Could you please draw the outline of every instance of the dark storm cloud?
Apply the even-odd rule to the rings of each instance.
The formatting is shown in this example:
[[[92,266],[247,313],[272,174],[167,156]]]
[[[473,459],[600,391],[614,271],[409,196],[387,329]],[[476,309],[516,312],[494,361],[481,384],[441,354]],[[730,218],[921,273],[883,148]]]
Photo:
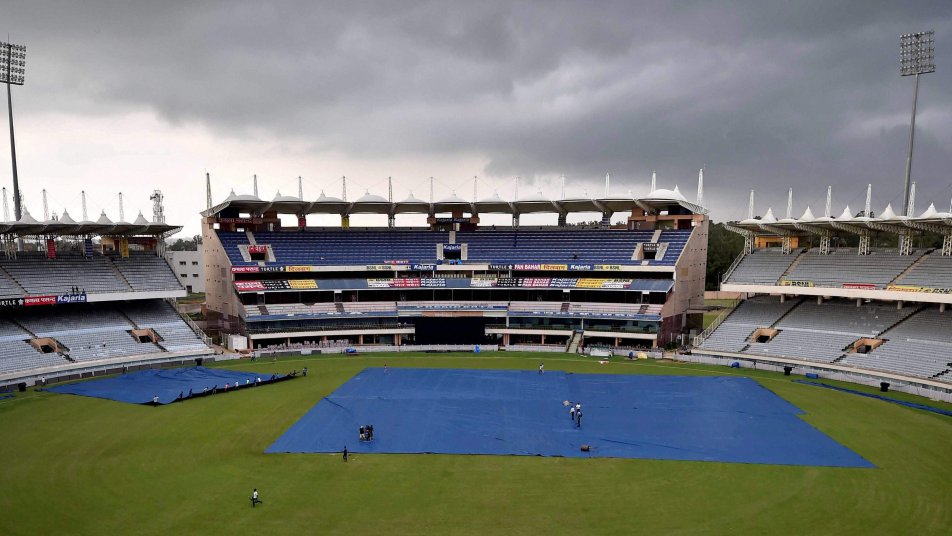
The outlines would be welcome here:
[[[912,80],[898,77],[898,34],[934,27],[939,71],[923,79],[915,169],[922,198],[952,194],[952,67],[952,6],[947,2],[862,2],[731,2],[727,3],[543,2],[293,3],[231,2],[193,6],[183,3],[20,3],[5,10],[15,40],[29,42],[31,98],[24,113],[55,109],[90,115],[148,107],[172,123],[201,123],[220,136],[303,140],[317,151],[332,150],[358,158],[405,156],[420,159],[422,175],[429,155],[478,154],[490,162],[485,170],[460,170],[460,177],[479,173],[500,176],[558,174],[597,184],[608,170],[621,182],[644,184],[651,169],[658,169],[663,182],[678,180],[687,194],[700,165],[708,167],[708,199],[722,217],[737,217],[751,187],[779,209],[788,186],[798,189],[798,210],[833,184],[841,201],[853,200],[869,181],[883,202],[898,196],[904,167]]]

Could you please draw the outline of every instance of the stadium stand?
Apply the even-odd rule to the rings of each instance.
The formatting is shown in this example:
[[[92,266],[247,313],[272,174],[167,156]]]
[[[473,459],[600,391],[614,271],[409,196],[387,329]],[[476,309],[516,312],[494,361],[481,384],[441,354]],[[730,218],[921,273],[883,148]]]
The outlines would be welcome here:
[[[938,307],[929,307],[914,314],[881,335],[887,341],[867,354],[849,354],[841,363],[859,367],[905,374],[927,378],[933,378],[952,369],[952,312],[939,312]]]
[[[166,260],[153,254],[136,254],[127,259],[117,258],[113,260],[114,264],[133,291],[173,290],[182,288],[174,273],[169,268]]]
[[[896,284],[938,289],[952,289],[952,256],[942,256],[938,250],[924,256],[906,272],[897,279]]]
[[[783,302],[774,297],[761,296],[742,301],[704,342],[702,347],[706,349],[734,352],[740,352],[748,346],[748,339],[755,329],[772,326],[798,304],[799,300],[790,300]]]
[[[725,282],[738,283],[746,283],[762,285],[775,285],[802,251],[798,249],[790,254],[782,254],[780,248],[763,248],[745,256],[742,259],[728,276]]]
[[[467,262],[506,263],[552,262],[631,263],[638,244],[652,241],[653,231],[599,230],[526,230],[503,229],[456,232],[455,243],[467,245]],[[406,260],[414,262],[433,262],[437,260],[437,246],[451,241],[447,232],[412,230],[323,230],[299,232],[253,232],[256,243],[270,245],[277,265],[340,265],[379,264],[394,260]],[[649,265],[674,266],[691,234],[691,230],[665,230],[660,233],[659,242],[668,243],[662,259],[643,261]],[[245,260],[238,246],[250,243],[246,232],[231,232],[218,230],[217,235],[234,266],[257,265],[255,261]]]
[[[827,255],[821,255],[816,249],[804,252],[783,278],[787,280],[812,282],[815,286],[830,287],[838,287],[844,284],[869,284],[879,288],[884,288],[893,280],[912,265],[924,252],[915,252],[911,255],[900,255],[895,251],[880,250],[871,252],[868,256],[859,257],[855,248],[840,248]]]
[[[114,258],[99,255],[88,258],[65,258],[49,259],[28,254],[16,259],[0,260],[2,271],[0,278],[0,292],[5,297],[29,295],[45,295],[69,293],[73,287],[88,294],[166,290],[181,290],[181,286],[165,260],[152,254],[138,254],[126,259]]]
[[[26,342],[32,338],[31,334],[13,321],[5,319],[0,319],[0,373],[10,373],[33,368],[68,364],[67,360],[58,353],[42,353]]]

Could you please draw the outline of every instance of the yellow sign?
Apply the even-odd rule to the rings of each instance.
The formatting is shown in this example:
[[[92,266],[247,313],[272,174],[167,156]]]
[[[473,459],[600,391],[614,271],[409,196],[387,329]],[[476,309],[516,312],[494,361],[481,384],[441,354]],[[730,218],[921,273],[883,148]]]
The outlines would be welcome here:
[[[317,281],[310,279],[303,279],[301,280],[288,280],[290,288],[295,289],[318,289]]]
[[[784,280],[783,280],[780,281],[780,286],[797,287],[815,287],[814,283],[811,281]]]
[[[309,272],[313,271],[313,266],[286,266],[285,269],[286,272]]]
[[[604,284],[609,280],[607,279],[598,279],[586,278],[584,279],[580,279],[578,280],[576,288],[603,288]]]
[[[615,264],[613,265],[606,264],[599,265],[595,265],[595,270],[606,271],[621,271],[623,266]]]

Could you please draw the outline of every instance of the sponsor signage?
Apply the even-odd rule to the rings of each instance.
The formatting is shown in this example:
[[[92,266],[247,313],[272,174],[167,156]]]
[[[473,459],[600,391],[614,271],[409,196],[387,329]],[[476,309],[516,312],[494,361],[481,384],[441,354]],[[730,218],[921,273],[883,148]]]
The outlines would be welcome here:
[[[468,218],[458,218],[444,217],[435,218],[435,224],[443,224],[464,223],[470,223],[472,219]]]
[[[312,279],[300,279],[298,280],[289,280],[288,282],[291,289],[296,289],[300,290],[309,289],[317,289],[318,285],[316,281]]]
[[[642,243],[642,252],[657,252],[660,247],[660,243],[651,242],[649,243]]]
[[[55,305],[57,302],[57,296],[32,296],[24,298],[23,306],[36,306]]]
[[[494,278],[477,278],[470,281],[470,286],[474,288],[488,288],[495,287],[498,281]]]
[[[263,223],[263,218],[235,218],[221,217],[216,219],[218,223],[237,224],[258,224]]]
[[[518,264],[488,264],[489,270],[517,270],[521,271],[534,270],[563,271],[620,271],[624,269],[623,265],[611,264],[590,264],[586,263],[570,264],[547,264],[522,263]]]
[[[366,265],[366,271],[393,271],[393,265],[381,264],[383,265]]]
[[[875,290],[877,288],[877,285],[873,284],[863,283],[843,283],[841,288],[848,289]]]
[[[780,280],[780,286],[799,287],[813,287],[815,286],[812,281],[792,280]]]
[[[261,291],[265,290],[264,284],[260,281],[235,281],[234,284],[237,290],[241,292],[256,291]]]
[[[889,291],[909,292],[913,292],[937,294],[952,294],[952,289],[948,288],[934,288],[906,285],[890,285],[885,289]]]
[[[411,264],[409,260],[387,260],[386,259],[385,264],[394,265],[407,265]]]
[[[283,271],[290,272],[309,272],[313,271],[313,266],[286,266]]]
[[[458,252],[462,251],[462,244],[443,244],[443,251],[446,252]]]
[[[411,270],[430,271],[436,270],[436,264],[411,264],[410,267]]]
[[[594,265],[590,264],[569,264],[567,267],[569,271],[590,271],[594,269]]]
[[[369,288],[389,288],[391,280],[389,279],[368,279],[367,284]]]
[[[248,250],[249,254],[263,254],[267,253],[267,245],[249,245]]]
[[[260,271],[260,267],[256,266],[233,266],[231,269],[232,273],[257,273]]]
[[[13,298],[0,300],[0,307],[37,306],[49,306],[61,304],[80,303],[87,303],[87,294],[79,294],[69,294],[36,296],[30,296],[23,298]]]

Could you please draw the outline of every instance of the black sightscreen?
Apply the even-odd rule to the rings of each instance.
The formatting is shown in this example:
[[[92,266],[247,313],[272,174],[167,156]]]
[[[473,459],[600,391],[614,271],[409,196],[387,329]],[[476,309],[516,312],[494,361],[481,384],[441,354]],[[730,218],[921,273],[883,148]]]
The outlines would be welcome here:
[[[481,317],[448,318],[434,317],[413,318],[416,336],[414,341],[418,344],[481,344],[486,342],[485,331],[485,319]]]

